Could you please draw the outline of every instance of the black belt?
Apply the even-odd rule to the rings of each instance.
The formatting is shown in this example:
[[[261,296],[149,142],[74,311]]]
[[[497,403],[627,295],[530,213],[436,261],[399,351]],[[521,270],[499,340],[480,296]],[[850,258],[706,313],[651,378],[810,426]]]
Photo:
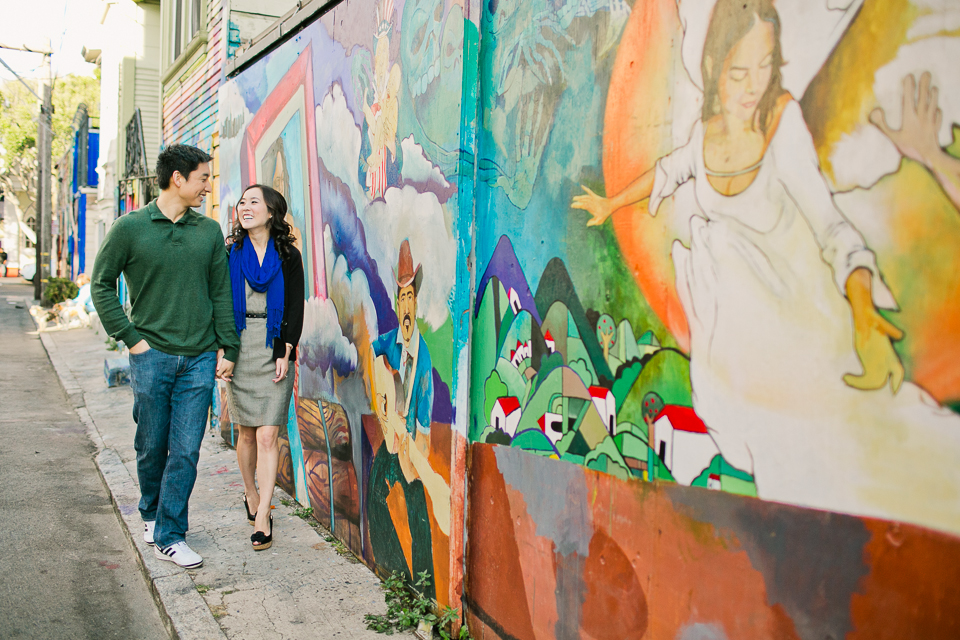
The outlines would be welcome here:
[[[247,318],[257,318],[266,319],[267,317],[267,313],[246,313],[245,316]]]

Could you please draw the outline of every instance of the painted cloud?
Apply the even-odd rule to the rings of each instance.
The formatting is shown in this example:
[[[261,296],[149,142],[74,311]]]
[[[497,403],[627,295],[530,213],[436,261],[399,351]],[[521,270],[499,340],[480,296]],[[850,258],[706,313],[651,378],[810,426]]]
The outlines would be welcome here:
[[[361,137],[360,130],[356,125],[353,115],[347,107],[346,98],[340,85],[334,84],[324,98],[322,104],[316,107],[315,116],[318,155],[322,158],[327,170],[348,186],[356,208],[359,210],[367,200],[363,187],[358,182],[357,167],[361,146]]]
[[[376,261],[379,274],[391,295],[395,294],[395,281],[393,272],[397,267],[400,245],[404,239],[409,239],[414,264],[421,263],[424,275],[418,299],[418,315],[434,328],[440,327],[449,317],[447,302],[454,281],[450,276],[455,263],[456,247],[452,237],[447,214],[434,193],[420,193],[412,186],[386,189],[384,199],[369,203],[363,215],[364,226],[367,232],[367,244],[370,255]]]

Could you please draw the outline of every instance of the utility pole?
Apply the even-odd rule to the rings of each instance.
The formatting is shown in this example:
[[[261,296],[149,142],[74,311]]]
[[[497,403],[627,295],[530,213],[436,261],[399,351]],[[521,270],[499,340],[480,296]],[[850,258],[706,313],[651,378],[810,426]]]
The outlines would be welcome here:
[[[46,53],[43,57],[44,68],[40,81],[42,103],[38,123],[38,186],[37,201],[38,219],[36,258],[35,298],[42,301],[51,274],[52,254],[52,189],[51,170],[52,134],[52,91],[50,77],[50,55]]]

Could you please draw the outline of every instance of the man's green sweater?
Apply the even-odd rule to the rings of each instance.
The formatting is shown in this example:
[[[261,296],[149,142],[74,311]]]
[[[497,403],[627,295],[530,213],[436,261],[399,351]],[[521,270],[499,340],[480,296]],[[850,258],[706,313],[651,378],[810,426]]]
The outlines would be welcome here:
[[[91,295],[102,324],[109,335],[131,347],[144,338],[151,348],[173,355],[194,356],[223,347],[226,359],[236,363],[240,344],[234,321],[230,278],[223,234],[216,221],[189,210],[175,223],[165,216],[153,200],[148,206],[119,218],[110,229],[97,255],[92,276]],[[122,272],[130,294],[131,311],[129,320],[117,298],[117,280]]]

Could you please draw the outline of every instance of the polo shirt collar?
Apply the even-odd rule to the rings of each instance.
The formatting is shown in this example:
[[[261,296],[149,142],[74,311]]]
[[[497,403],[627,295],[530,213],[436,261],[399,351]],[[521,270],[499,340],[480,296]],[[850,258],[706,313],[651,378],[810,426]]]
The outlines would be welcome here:
[[[174,224],[197,225],[200,215],[191,209],[188,208],[184,215]],[[169,218],[166,217],[157,205],[157,201],[155,198],[147,207],[148,212],[149,211],[151,220],[164,220],[169,221]]]

